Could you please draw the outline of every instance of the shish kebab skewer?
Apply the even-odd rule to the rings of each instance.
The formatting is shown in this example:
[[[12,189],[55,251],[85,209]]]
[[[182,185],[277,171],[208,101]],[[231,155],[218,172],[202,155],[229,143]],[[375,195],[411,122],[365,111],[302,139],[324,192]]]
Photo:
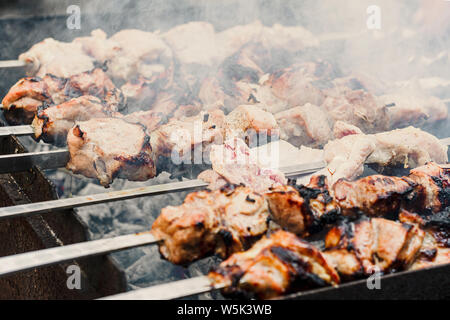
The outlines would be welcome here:
[[[148,244],[155,244],[162,240],[165,246],[159,248],[166,258],[175,263],[187,263],[203,257],[209,253],[215,252],[226,258],[233,253],[245,250],[244,242],[249,240],[251,235],[260,236],[266,232],[267,228],[267,208],[265,204],[261,202],[262,198],[257,194],[253,193],[247,187],[237,187],[236,190],[232,189],[226,189],[211,193],[199,192],[192,194],[186,198],[184,204],[178,207],[167,207],[160,215],[152,228],[152,235],[144,233],[113,238],[55,248],[47,249],[41,251],[21,254],[4,258],[0,258],[0,275],[4,275],[32,268],[70,260],[77,258]],[[222,200],[216,199],[219,204],[227,208],[225,215],[219,219],[229,219],[223,226],[216,226],[208,222],[208,218],[202,221],[200,207],[203,205],[204,210],[208,210],[209,200],[204,196],[207,195],[213,197],[222,197]],[[182,236],[181,238],[174,233],[170,234],[171,226],[167,227],[166,223],[172,224],[177,229],[178,223],[175,218],[169,216],[174,214],[177,210],[184,213],[186,205],[198,210],[190,212],[186,222],[180,224],[184,227],[179,232],[190,234],[192,231],[191,237],[187,238]],[[422,173],[433,175],[437,174],[433,169],[437,165],[431,164],[424,167],[418,168],[413,176]],[[181,255],[187,259],[168,256],[167,246],[172,246],[172,250],[174,244],[179,247],[178,250]],[[330,233],[330,238],[327,238],[328,246],[332,249],[337,245],[332,245],[337,233],[341,232],[345,229],[339,228]],[[217,232],[217,235],[224,238],[222,242],[211,235],[205,237],[202,232],[202,228],[212,228],[211,232]],[[187,246],[186,241],[197,243],[196,241],[209,242],[214,243],[215,248],[211,249],[203,244]],[[355,273],[356,267],[351,269],[345,269],[345,263],[342,268],[338,266],[339,271],[348,275]],[[388,220],[378,218],[374,218],[373,221],[381,221],[373,227],[379,229],[378,225],[382,222],[382,226],[394,222],[383,222]],[[187,223],[193,219],[197,219],[193,226],[194,229],[189,230]],[[241,202],[245,197],[246,206],[237,208],[235,204]],[[368,209],[364,207],[371,204],[364,202],[359,203],[361,210]],[[222,227],[226,229],[229,235],[225,238],[220,231]],[[441,196],[437,194],[433,194],[435,201]],[[265,229],[254,224],[266,224]],[[405,228],[407,229],[400,228],[400,231],[409,231],[413,229]],[[442,184],[449,183],[444,181],[447,177],[442,177]],[[388,226],[390,230],[395,231],[395,226]],[[337,255],[333,255],[329,258],[334,261]],[[403,241],[410,238],[404,234]],[[411,249],[406,251],[411,257]],[[367,260],[364,266],[367,273]],[[441,203],[441,207],[449,204],[447,203]],[[306,251],[308,252],[318,251],[314,249]],[[195,251],[194,253],[189,253],[188,250]],[[182,219],[183,215],[176,215]],[[164,227],[168,232],[164,234]],[[366,240],[362,237],[362,244]],[[335,253],[342,254],[342,250]],[[269,206],[272,201],[269,197]],[[300,248],[304,245],[299,242]],[[421,188],[428,189],[425,185]],[[248,200],[249,196],[254,199]],[[219,214],[211,212],[212,215]],[[420,199],[420,194],[416,196]],[[197,209],[196,205],[201,205]],[[224,240],[229,237],[229,241]],[[440,178],[436,177],[433,181]],[[409,214],[405,216],[408,219]],[[281,243],[285,241],[280,239]],[[374,176],[374,180],[378,176]],[[366,195],[370,198],[370,194]],[[196,224],[200,224],[198,228]],[[393,194],[395,199],[395,192]],[[417,245],[415,249],[417,252]]]
[[[344,221],[330,230],[325,237],[325,250],[320,250],[289,232],[279,231],[256,242],[251,249],[233,254],[207,275],[158,285],[102,298],[108,300],[133,300],[176,299],[221,289],[225,295],[249,298],[272,298],[285,294],[312,288],[335,285],[348,280],[355,280],[366,277],[377,271],[386,274],[391,272],[415,270],[450,263],[450,250],[448,246],[449,219],[448,211],[440,213],[441,217],[430,217],[419,223],[400,218],[400,223],[380,218],[364,219],[354,222]],[[434,252],[434,256],[430,256],[430,252]]]
[[[59,148],[61,149],[39,152],[32,152],[17,154],[0,155],[0,174],[4,174],[9,173],[25,171],[31,169],[34,165],[44,170],[62,168],[66,166],[70,158],[70,155],[68,150],[64,148]],[[448,147],[450,144],[450,137],[446,138],[440,140],[441,144]],[[21,129],[19,127],[15,134],[20,135]],[[3,129],[0,126],[0,137]]]
[[[118,237],[110,239],[99,240],[38,251],[0,258],[0,276],[37,267],[70,260],[82,257],[120,250],[137,246],[151,244],[155,244],[159,242],[153,235],[148,233],[138,234]],[[147,195],[154,195],[169,192],[188,190],[207,186],[207,183],[200,180],[193,180],[176,183],[172,183],[147,187],[126,191],[119,191],[91,196],[57,200],[18,206],[1,208],[0,217],[3,218],[27,214],[45,212],[49,210],[52,206],[61,209],[112,201]],[[286,173],[287,176],[303,174],[318,171],[317,164],[308,164],[290,168]],[[249,204],[260,208],[261,203],[256,204]],[[267,208],[264,203],[265,212],[267,214]],[[243,188],[248,192],[248,188]],[[266,216],[263,221],[266,222]]]
[[[156,185],[124,190],[115,191],[84,196],[39,202],[21,205],[0,208],[0,220],[6,218],[36,214],[97,204],[108,202],[123,200],[146,196],[163,194],[172,192],[187,191],[208,186],[208,183],[198,179],[192,180]],[[286,177],[293,177],[314,172],[324,167],[325,162],[317,162],[313,163],[303,164],[282,169]]]

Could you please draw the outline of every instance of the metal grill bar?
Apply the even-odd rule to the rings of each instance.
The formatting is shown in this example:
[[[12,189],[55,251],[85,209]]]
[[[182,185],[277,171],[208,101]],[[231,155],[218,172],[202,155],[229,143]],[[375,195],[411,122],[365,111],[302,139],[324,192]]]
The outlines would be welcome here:
[[[36,267],[74,260],[81,257],[85,257],[107,253],[143,245],[155,244],[159,242],[148,232],[144,233],[134,234],[105,239],[91,241],[36,251],[19,254],[0,258],[0,276],[6,275],[21,271],[32,269]]]

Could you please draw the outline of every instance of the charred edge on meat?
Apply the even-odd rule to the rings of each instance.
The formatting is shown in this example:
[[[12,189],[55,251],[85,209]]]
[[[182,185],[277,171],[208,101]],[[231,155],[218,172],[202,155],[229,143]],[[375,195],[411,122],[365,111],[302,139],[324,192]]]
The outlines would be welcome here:
[[[75,125],[75,127],[73,129],[73,134],[78,137],[83,138],[84,134],[84,133],[81,129],[79,125]]]
[[[281,262],[287,266],[288,270],[294,269],[294,272],[290,271],[290,276],[291,280],[287,291],[289,292],[308,289],[318,287],[322,287],[327,286],[326,282],[312,272],[312,268],[310,264],[299,256],[299,255],[283,247],[277,246],[272,246],[270,250]]]
[[[325,185],[325,177],[323,176],[319,178],[318,184],[320,188],[312,188],[302,185],[298,186],[294,186],[304,200],[302,204],[302,211],[306,213],[305,218],[307,222],[306,227],[308,232],[315,233],[321,231],[327,224],[333,223],[337,221],[340,215],[340,209],[336,208],[327,212],[319,217],[317,217],[311,207],[311,200],[316,199],[322,194],[322,200],[320,200],[325,206],[333,201],[333,199],[329,193],[329,191],[323,188]]]

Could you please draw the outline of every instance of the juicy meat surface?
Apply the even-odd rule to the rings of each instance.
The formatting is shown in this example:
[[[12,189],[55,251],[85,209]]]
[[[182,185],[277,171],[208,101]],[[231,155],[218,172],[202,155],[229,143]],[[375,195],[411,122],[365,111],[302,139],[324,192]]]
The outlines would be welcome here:
[[[181,206],[168,206],[162,210],[152,227],[152,233],[159,239],[163,240],[160,246],[160,251],[163,256],[170,261],[177,264],[185,264],[204,257],[210,254],[217,254],[224,258],[233,253],[246,250],[255,238],[262,236],[267,231],[269,211],[264,197],[254,192],[249,188],[241,186],[227,186],[219,190],[194,192],[188,195]]]
[[[152,146],[157,154],[163,156],[171,158],[177,164],[184,162],[191,163],[193,155],[201,158],[196,160],[203,163],[203,153],[207,151],[209,144],[217,143],[221,143],[223,138],[222,132],[223,128],[224,115],[221,110],[215,110],[208,113],[202,112],[198,115],[190,117],[186,117],[178,119],[174,118],[170,119],[169,122],[161,126],[156,130],[151,133]]]
[[[163,124],[166,117],[165,115],[159,112],[156,112],[152,110],[146,111],[138,111],[122,116],[122,119],[128,122],[133,123],[137,123],[143,125],[148,133],[150,133],[158,128]]]
[[[294,234],[283,231],[278,231],[268,236],[263,238],[254,244],[252,248],[244,252],[235,253],[208,274],[214,284],[219,284],[227,286],[222,292],[226,295],[262,298],[271,298],[300,289],[304,289],[338,284],[340,279],[338,274],[319,250],[307,242],[297,238]]]
[[[37,113],[32,123],[35,139],[41,139],[46,142],[51,142],[60,145],[64,145],[66,142],[67,133],[74,125],[76,121],[84,121],[96,118],[105,118],[113,116],[116,112],[116,110],[110,106],[105,104],[98,98],[93,96],[86,95],[69,100],[58,105],[54,105],[38,109]]]
[[[44,103],[48,105],[57,105],[74,98],[85,95],[95,96],[105,101],[113,110],[117,111],[124,106],[125,102],[123,95],[115,86],[101,68],[97,68],[73,76],[69,78],[62,78],[47,74],[43,78],[35,77],[30,77],[21,79],[12,87],[4,98],[2,102],[4,109],[5,116],[10,123],[17,124],[27,124],[31,123],[39,107]]]
[[[320,107],[308,103],[302,106],[292,108],[275,114],[276,120],[280,128],[280,138],[288,141],[294,145],[299,147],[303,145],[311,147],[315,147],[322,146],[328,142],[332,137],[332,133],[327,113]]]
[[[319,106],[323,103],[325,96],[321,89],[316,86],[314,82],[321,78],[316,73],[319,69],[318,65],[313,63],[311,64],[296,64],[290,67],[278,71],[271,74],[268,80],[264,84],[272,89],[273,94],[280,99],[287,102],[290,107],[302,106],[308,103]]]
[[[265,111],[254,105],[241,105],[228,114],[226,117],[224,125],[225,129],[225,135],[227,139],[234,137],[253,139],[258,135],[275,136],[279,135],[278,125],[274,117],[271,113]]]
[[[415,126],[421,126],[427,123],[432,123],[440,120],[447,119],[448,114],[448,110],[444,102],[437,98],[431,96],[427,97],[419,96],[413,93],[404,94],[398,93],[400,94],[388,94],[377,97],[378,105],[385,105],[389,106],[387,110],[390,128],[398,128],[412,125]]]
[[[313,176],[309,185],[277,186],[265,193],[274,221],[289,231],[302,235],[307,235],[319,231],[327,224],[334,223],[339,216],[358,216],[362,214],[369,216],[384,216],[395,217],[404,210],[410,210],[422,214],[435,214],[449,206],[450,192],[449,184],[450,174],[449,170],[432,163],[412,170],[408,176],[402,177],[395,177],[376,175],[365,177],[355,181],[339,180],[332,186],[328,184],[325,176]]]
[[[348,135],[357,134],[363,134],[363,132],[357,127],[340,120],[339,120],[334,123],[333,130],[333,135],[335,139],[340,139]]]
[[[76,174],[82,174],[87,177],[93,178],[97,178],[102,185],[106,187],[111,183],[115,177],[125,178],[132,181],[143,181],[155,176],[156,172],[155,160],[155,156],[152,150],[149,137],[146,133],[144,127],[138,124],[132,124],[117,118],[101,118],[80,122],[76,122],[75,126],[68,132],[67,143],[70,155],[70,160],[67,165],[67,168]]]
[[[319,175],[324,174],[328,176],[331,182],[334,182],[341,178],[349,179],[353,179],[360,175],[363,171],[363,164],[377,164],[381,166],[395,166],[401,165],[412,168],[423,165],[429,161],[433,161],[439,163],[445,163],[448,161],[447,150],[447,146],[441,144],[437,138],[430,134],[417,128],[409,127],[371,135],[357,134],[349,135],[337,140],[333,140],[327,143],[324,148],[324,158],[328,165],[326,169],[319,171]]]
[[[325,239],[325,255],[343,278],[356,277],[365,275],[369,275],[375,272],[386,272],[405,269],[414,261],[424,239],[424,232],[417,226],[397,222],[380,218],[373,218],[371,219],[365,219],[355,222],[345,222],[337,226],[330,230]]]
[[[247,186],[258,192],[265,192],[271,187],[284,184],[287,181],[283,173],[275,169],[261,166],[256,159],[251,156],[250,151],[248,147],[242,139],[234,138],[226,141],[220,145],[214,145],[211,147],[210,158],[212,168],[219,176],[213,176],[211,181],[206,181],[213,185],[216,184],[216,178],[224,179],[232,184],[242,184]]]
[[[439,212],[449,205],[450,181],[450,170],[442,167],[434,163],[430,163],[412,170],[408,176],[402,177],[392,177],[379,175],[369,176],[352,182],[344,180],[340,180],[333,185],[332,189],[332,193],[344,214],[352,214],[362,211],[369,215],[375,215],[398,214],[401,208],[409,209],[412,208],[417,213]]]
[[[19,60],[26,62],[28,66],[27,74],[34,76],[43,77],[48,74],[65,78],[90,70],[94,68],[94,59],[84,52],[81,44],[77,43],[66,43],[55,40],[51,38],[48,38],[34,45],[26,52],[19,56]]]
[[[265,193],[274,221],[287,230],[294,233],[305,236],[319,231],[327,224],[334,222],[340,213],[340,208],[330,195],[325,177],[323,176],[313,178],[308,186],[292,186],[286,185],[274,187]]]
[[[337,87],[326,90],[325,94],[326,96],[323,102],[322,106],[326,109],[331,119],[335,121],[339,120],[355,126],[359,128],[366,133],[373,133],[383,131],[389,129],[389,123],[386,108],[385,106],[379,106],[372,94],[360,89],[358,90],[352,90],[346,87]]]
[[[400,222],[416,224],[426,232],[417,258],[412,265],[410,265],[409,269],[414,270],[431,267],[433,266],[450,263],[450,207],[448,207],[441,212],[434,215],[423,218],[415,214],[408,213],[407,215],[400,216]],[[414,216],[413,221],[411,221],[411,216]]]

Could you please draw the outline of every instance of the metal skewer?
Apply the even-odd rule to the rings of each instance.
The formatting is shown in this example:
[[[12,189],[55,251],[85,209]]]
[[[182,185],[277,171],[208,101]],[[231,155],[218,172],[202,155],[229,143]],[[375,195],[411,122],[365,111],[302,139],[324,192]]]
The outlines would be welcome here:
[[[115,295],[104,297],[98,300],[168,300],[181,298],[203,293],[224,288],[226,286],[222,284],[212,284],[208,276],[200,276],[198,277],[176,281],[159,285],[152,286],[147,288],[139,289]]]
[[[47,249],[25,253],[0,258],[0,276],[2,276],[43,266],[73,260],[78,258],[112,252],[142,245],[156,244],[160,241],[153,237],[149,232],[91,241]],[[167,184],[135,189],[131,191],[122,191],[112,192],[117,197],[112,199],[105,194],[90,196],[91,200],[86,197],[79,197],[85,201],[84,205],[98,203],[101,201],[109,201],[118,200],[119,197],[126,197],[137,196],[139,189],[146,189],[148,194],[149,188],[153,188],[153,194],[157,193],[180,191],[180,186],[185,190],[208,185],[200,180],[193,180],[184,182]],[[22,208],[37,205],[33,213],[42,212],[42,203],[35,203],[33,204],[2,208],[5,212],[12,208],[17,214],[2,214],[2,218],[7,217],[23,215]],[[74,200],[80,206],[80,202],[75,198],[46,202],[57,203],[60,209],[69,207],[75,203],[67,204]],[[312,164],[307,164],[307,168],[291,167],[289,175],[295,175],[311,171]],[[197,281],[193,281],[192,294],[198,293],[199,287]],[[203,281],[202,290],[207,291],[211,290],[211,286]],[[163,299],[169,299],[170,295],[170,290],[166,290],[167,297]],[[190,291],[183,288],[183,296]]]
[[[186,181],[163,184],[124,190],[115,191],[86,196],[46,201],[14,206],[0,208],[0,219],[43,213],[91,205],[109,202],[129,199],[146,196],[163,194],[171,192],[187,191],[205,187],[209,185],[200,179]],[[321,161],[281,169],[287,177],[291,177],[314,172],[325,167],[325,162]]]
[[[67,149],[60,149],[54,150],[41,152],[21,153],[4,155],[0,156],[0,174],[7,173],[19,172],[28,170],[35,166],[37,166],[43,169],[58,168],[65,167],[70,158],[70,155]]]
[[[117,251],[139,246],[146,245],[155,244],[159,242],[150,232],[141,233],[121,236],[116,237],[85,242],[63,246],[41,250],[18,254],[0,258],[0,276],[3,276],[14,273],[48,265],[69,261],[79,258],[103,254]]]
[[[12,126],[0,127],[0,137],[10,136],[11,135],[20,136],[33,135],[34,133],[33,128],[29,125],[19,125],[17,126]]]
[[[0,174],[26,171],[35,166],[39,167],[41,169],[55,169],[65,167],[70,158],[69,153],[67,149],[61,149],[57,150],[40,152],[34,152],[19,154],[0,155]],[[450,145],[450,137],[439,140],[444,145]],[[2,129],[0,126],[0,134]]]
[[[18,60],[3,60],[5,61],[0,61],[0,68],[11,68],[24,67],[28,64],[26,62]]]

